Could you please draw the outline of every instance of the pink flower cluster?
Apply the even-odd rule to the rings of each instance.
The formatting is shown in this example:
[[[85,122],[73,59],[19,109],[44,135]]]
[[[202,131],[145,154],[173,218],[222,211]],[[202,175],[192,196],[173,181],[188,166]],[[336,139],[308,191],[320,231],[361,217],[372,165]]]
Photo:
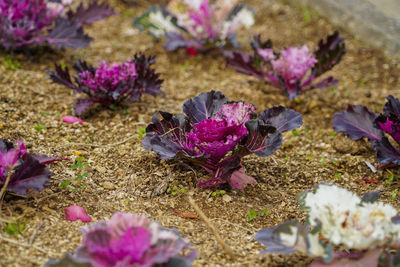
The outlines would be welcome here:
[[[279,56],[275,55],[272,49],[258,49],[257,52],[267,63],[267,76],[271,83],[278,87],[281,87],[281,78],[284,82],[283,87],[287,89],[290,97],[290,92],[297,90],[297,89],[310,84],[313,80],[312,76],[308,79],[304,81],[303,80],[305,76],[314,66],[318,62],[313,53],[311,53],[306,45],[301,46],[303,47],[290,47],[284,50],[280,51]]]
[[[256,108],[251,104],[244,104],[243,102],[223,104],[220,112],[216,114],[215,118],[211,118],[203,120],[198,123],[194,124],[194,129],[185,135],[189,141],[188,149],[197,151],[198,155],[203,155],[209,159],[212,163],[217,164],[229,152],[235,147],[248,132],[245,124],[250,118],[250,114],[254,113]]]
[[[11,43],[28,44],[31,40],[34,37],[46,27],[53,23],[55,19],[63,12],[65,7],[69,5],[72,1],[63,1],[59,3],[51,2],[46,3],[44,0],[21,0],[17,1],[13,0],[0,0],[0,35],[1,41],[5,43],[4,45]]]
[[[130,60],[124,63],[110,63],[102,61],[97,68],[94,73],[88,70],[86,70],[80,73],[79,74],[82,83],[95,92],[100,91],[111,91],[120,90],[122,86],[124,88],[118,93],[122,95],[132,88],[132,84],[135,80],[137,76],[134,60]]]
[[[234,33],[237,29],[243,25],[249,26],[254,23],[252,17],[246,19],[242,16],[235,17],[232,21],[227,19],[238,2],[237,0],[223,0],[211,1],[212,3],[208,0],[172,0],[168,5],[168,9],[177,19],[177,24],[185,29],[193,37],[200,40],[214,41],[226,39],[229,34]]]
[[[91,224],[82,230],[84,236],[81,246],[77,248],[73,256],[74,260],[80,263],[90,264],[89,266],[103,267],[122,266],[139,266],[146,267],[159,266],[159,264],[167,263],[172,257],[179,257],[193,260],[196,255],[195,250],[186,256],[182,255],[183,250],[189,248],[189,244],[187,240],[181,238],[174,232],[163,228],[157,223],[149,220],[143,216],[127,213],[115,213],[108,222],[100,222]]]

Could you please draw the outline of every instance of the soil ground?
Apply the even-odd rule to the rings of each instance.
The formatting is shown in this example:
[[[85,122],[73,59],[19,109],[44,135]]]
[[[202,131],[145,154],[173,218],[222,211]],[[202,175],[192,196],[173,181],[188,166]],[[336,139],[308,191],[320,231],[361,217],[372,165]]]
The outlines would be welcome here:
[[[400,96],[398,86],[400,70],[399,62],[387,58],[381,53],[356,40],[344,30],[340,29],[346,40],[347,53],[340,64],[330,73],[340,79],[340,85],[334,89],[310,91],[291,103],[278,90],[255,79],[226,68],[223,58],[213,54],[190,57],[183,51],[169,53],[148,35],[132,28],[132,18],[146,9],[149,4],[129,6],[117,1],[109,1],[120,14],[89,26],[86,31],[96,40],[87,49],[58,51],[39,49],[29,57],[22,55],[13,56],[21,63],[21,67],[12,71],[0,64],[0,137],[13,140],[20,139],[26,143],[30,152],[74,159],[81,154],[89,164],[88,176],[74,186],[86,185],[84,189],[73,192],[72,186],[60,190],[59,184],[76,176],[77,171],[70,168],[73,161],[51,164],[52,183],[42,192],[33,191],[23,197],[8,193],[3,202],[1,213],[2,229],[8,222],[16,220],[25,223],[26,227],[20,235],[7,235],[4,231],[0,232],[0,266],[42,266],[50,256],[58,258],[66,251],[73,251],[82,239],[79,230],[85,223],[65,221],[64,209],[71,205],[79,205],[85,208],[93,221],[106,220],[118,211],[143,214],[169,228],[176,228],[184,238],[188,238],[200,253],[193,266],[308,266],[310,258],[299,254],[287,256],[277,255],[260,256],[258,251],[264,247],[253,240],[255,231],[293,218],[304,219],[305,214],[299,210],[296,195],[320,182],[333,182],[360,193],[377,190],[382,190],[382,200],[399,208],[398,197],[392,193],[399,187],[400,170],[396,168],[390,169],[394,176],[393,182],[388,179],[389,172],[382,168],[374,174],[364,161],[377,165],[376,156],[367,141],[354,142],[339,134],[333,134],[331,123],[333,114],[342,110],[349,104],[363,104],[380,113],[387,95]],[[162,160],[142,147],[137,130],[149,123],[152,115],[159,109],[178,114],[184,101],[210,89],[221,90],[229,99],[253,102],[260,112],[274,105],[284,105],[295,109],[303,114],[304,126],[296,132],[285,134],[283,146],[270,157],[247,156],[243,161],[247,173],[255,178],[259,184],[238,192],[224,185],[214,189],[199,189],[195,187],[197,179],[206,177],[206,173],[194,166],[178,160]],[[76,97],[70,89],[50,83],[44,70],[53,68],[54,62],[72,65],[74,59],[80,58],[94,64],[100,60],[123,61],[132,57],[139,50],[157,56],[156,69],[163,74],[165,96],[145,97],[141,102],[128,104],[116,111],[96,107],[84,118],[85,124],[72,125],[56,122],[57,115],[70,115]],[[306,44],[314,49],[318,40],[337,29],[316,14],[270,0],[250,0],[246,3],[257,8],[256,25],[249,30],[239,32],[239,40],[247,50],[252,34],[260,34],[265,38],[271,38],[277,48]],[[194,212],[186,199],[186,195],[191,195],[235,253],[233,260],[225,254],[201,219],[187,219],[176,216],[174,212]],[[257,211],[268,209],[268,214],[248,222],[247,215],[251,207]],[[211,195],[216,189],[224,189],[229,197]],[[379,180],[377,184],[363,182],[364,177]],[[40,132],[34,129],[37,124],[47,126]],[[175,186],[179,192],[173,195],[169,189]],[[1,52],[4,59],[7,53]]]

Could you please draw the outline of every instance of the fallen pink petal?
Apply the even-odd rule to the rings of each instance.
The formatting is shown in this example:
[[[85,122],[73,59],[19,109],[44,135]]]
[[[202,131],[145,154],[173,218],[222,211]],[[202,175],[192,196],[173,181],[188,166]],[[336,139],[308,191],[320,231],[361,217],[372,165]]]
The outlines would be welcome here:
[[[69,116],[64,116],[56,120],[60,121],[60,119],[64,122],[67,123],[73,124],[77,123],[82,124],[83,122],[83,120],[77,117],[68,115]]]
[[[67,207],[65,210],[66,219],[69,221],[75,221],[80,220],[83,222],[90,222],[91,220],[91,219],[86,213],[83,207],[75,205],[74,205]]]

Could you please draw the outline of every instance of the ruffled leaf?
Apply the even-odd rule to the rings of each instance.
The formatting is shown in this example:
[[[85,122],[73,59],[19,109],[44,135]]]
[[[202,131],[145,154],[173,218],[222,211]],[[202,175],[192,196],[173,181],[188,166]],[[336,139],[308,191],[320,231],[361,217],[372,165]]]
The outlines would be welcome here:
[[[53,83],[58,83],[75,90],[79,90],[79,89],[72,81],[69,71],[68,67],[66,67],[63,69],[61,65],[59,65],[55,64],[55,71],[47,70],[46,69],[46,73],[48,73]]]
[[[160,94],[164,94],[164,92],[160,90],[162,84],[164,80],[160,78],[160,74],[156,72],[153,66],[155,64],[156,56],[150,56],[146,57],[143,53],[137,53],[134,55],[134,59],[137,76],[135,80],[135,86],[134,84],[135,89],[131,97],[132,100],[136,100],[140,99],[142,93],[150,94],[154,97]]]
[[[300,127],[303,123],[301,114],[291,109],[288,109],[282,106],[275,106],[264,111],[259,114],[258,119],[262,120],[266,124],[272,125],[276,128],[278,132],[282,133],[286,131],[290,131]]]
[[[76,23],[78,26],[89,25],[95,22],[103,19],[107,17],[115,14],[114,10],[105,2],[101,3],[95,2],[97,1],[93,1],[85,8],[82,1],[74,13],[71,9],[67,14],[69,21]]]
[[[382,137],[381,140],[377,141],[373,144],[374,148],[377,152],[377,157],[380,164],[385,165],[392,163],[398,165],[400,165],[400,154],[398,150],[398,149],[393,146],[392,145],[387,137]]]
[[[65,160],[71,160],[67,158],[50,157],[46,155],[32,154],[30,154],[31,156],[37,160],[42,164],[46,165],[55,162]]]
[[[221,92],[217,91],[211,91],[209,92],[204,92],[193,98],[186,101],[183,105],[183,111],[190,119],[191,123],[197,123],[203,120],[214,117],[215,114],[221,109],[223,104],[228,100]]]
[[[363,137],[367,137],[371,141],[377,141],[381,139],[383,135],[382,131],[374,127],[374,121],[377,116],[376,114],[368,110],[365,106],[361,105],[348,105],[347,111],[343,111],[334,115],[332,124],[335,131],[338,132],[342,132],[352,139],[357,140]]]
[[[367,203],[373,203],[377,201],[380,197],[381,193],[378,191],[373,191],[375,192],[371,192],[365,193],[362,197],[362,202]]]
[[[316,77],[321,75],[331,69],[337,64],[339,63],[343,55],[346,53],[344,41],[344,38],[340,36],[338,31],[336,31],[331,35],[327,36],[326,42],[322,39],[319,41],[318,48],[314,53],[315,57],[318,61],[314,66],[312,70],[312,74]]]
[[[263,73],[254,63],[255,60],[253,56],[247,53],[242,52],[238,51],[223,51],[223,55],[227,58],[227,67],[231,68],[237,71],[238,72],[248,75],[253,76],[262,81],[266,80]]]
[[[400,117],[400,103],[399,99],[392,96],[392,95],[388,95],[390,96],[387,96],[387,102],[384,106],[383,111],[385,114],[394,114]]]
[[[27,194],[28,189],[43,190],[46,184],[49,183],[50,179],[51,172],[48,168],[33,157],[28,154],[23,158],[23,163],[16,168],[10,179],[7,189],[13,191],[18,194]]]
[[[83,120],[79,118],[74,116],[68,115],[69,116],[64,116],[59,119],[60,120],[63,122],[71,124],[79,123],[77,124],[83,124]]]
[[[219,164],[220,165],[217,171],[216,171],[219,175],[215,176],[210,179],[206,180],[200,179],[199,180],[197,184],[197,187],[204,188],[208,188],[213,187],[220,184],[225,183],[229,180],[230,180],[234,172],[238,171],[242,168],[240,160],[240,157],[236,156],[236,157],[226,159]],[[235,186],[238,183],[234,181]]]
[[[270,155],[274,153],[282,144],[282,135],[274,126],[270,125],[266,125],[263,121],[258,119],[259,120],[251,120],[247,121],[245,125],[248,131],[248,135],[244,142],[243,141],[243,146],[249,151],[259,156],[265,157]]]
[[[190,125],[187,117],[181,114],[177,115],[173,115],[169,113],[159,111],[160,115],[162,116],[162,121],[158,117],[158,113],[155,113],[152,118],[152,124],[148,125],[146,129],[146,136],[142,142],[142,144],[147,150],[156,152],[162,159],[168,159],[176,157],[178,152],[182,152],[187,155],[185,148],[186,138],[185,133],[190,130]]]
[[[179,32],[180,30],[176,25],[176,19],[169,13],[165,7],[159,6],[161,7],[153,7],[149,8],[146,12],[139,16],[134,19],[133,25],[141,31],[146,30],[153,36],[156,38],[159,38],[167,33]]]
[[[86,46],[88,46],[93,39],[87,35],[83,32],[83,28],[76,23],[68,21],[69,20],[62,18],[58,18],[55,23],[55,27],[51,30],[50,34],[45,37],[44,36],[44,40],[50,44],[55,46],[58,49],[69,47],[75,49]]]
[[[284,232],[288,235],[294,235],[293,239],[297,241],[297,233],[293,232],[292,228],[297,228],[299,224],[295,221],[289,221],[291,222],[286,222],[279,225],[266,228],[262,229],[255,234],[255,240],[261,243],[268,248],[267,250],[261,251],[260,254],[269,254],[273,253],[286,254],[292,254],[297,251],[293,248],[295,246],[289,246],[283,243],[279,235],[280,232]]]

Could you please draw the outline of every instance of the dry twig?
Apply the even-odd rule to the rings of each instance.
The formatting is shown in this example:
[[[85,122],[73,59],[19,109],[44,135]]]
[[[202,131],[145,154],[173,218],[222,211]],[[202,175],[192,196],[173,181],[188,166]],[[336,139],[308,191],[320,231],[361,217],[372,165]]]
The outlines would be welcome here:
[[[198,214],[201,219],[203,220],[206,225],[211,231],[214,235],[217,241],[223,248],[226,253],[232,258],[234,257],[234,253],[233,251],[220,236],[216,229],[215,228],[207,217],[202,211],[192,198],[191,196],[188,196],[188,200],[190,204]]]

